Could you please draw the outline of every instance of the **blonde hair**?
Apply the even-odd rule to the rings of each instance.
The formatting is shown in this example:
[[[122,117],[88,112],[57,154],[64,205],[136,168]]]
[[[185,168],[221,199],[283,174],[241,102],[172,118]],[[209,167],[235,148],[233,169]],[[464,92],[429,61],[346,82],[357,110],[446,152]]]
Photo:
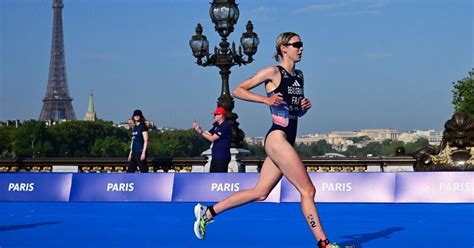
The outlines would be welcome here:
[[[293,32],[285,32],[283,33],[282,33],[277,37],[275,46],[276,50],[276,51],[273,57],[274,57],[277,62],[281,61],[280,60],[280,57],[283,58],[283,55],[280,48],[281,45],[287,45],[291,39],[292,37],[297,36],[299,37],[299,35]]]

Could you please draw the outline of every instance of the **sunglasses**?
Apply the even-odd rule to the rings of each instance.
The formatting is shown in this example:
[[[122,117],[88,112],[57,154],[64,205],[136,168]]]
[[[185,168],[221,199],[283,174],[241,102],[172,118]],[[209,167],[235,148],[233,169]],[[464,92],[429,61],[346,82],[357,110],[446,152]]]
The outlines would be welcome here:
[[[285,45],[289,46],[293,46],[293,47],[298,49],[302,47],[303,47],[303,42],[299,41],[298,42],[288,43]]]

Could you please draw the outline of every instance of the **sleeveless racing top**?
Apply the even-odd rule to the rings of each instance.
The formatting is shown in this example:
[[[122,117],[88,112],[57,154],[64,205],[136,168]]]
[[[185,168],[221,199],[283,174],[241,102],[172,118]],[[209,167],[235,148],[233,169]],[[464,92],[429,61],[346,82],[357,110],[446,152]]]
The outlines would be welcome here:
[[[282,93],[283,100],[279,105],[273,106],[275,105],[270,106],[270,110],[272,115],[273,124],[267,134],[275,130],[282,130],[286,135],[288,141],[292,146],[295,142],[297,130],[298,117],[299,117],[305,114],[306,110],[302,110],[300,102],[304,97],[304,93],[303,86],[304,82],[303,77],[303,73],[299,70],[295,70],[296,75],[292,75],[280,66],[277,67],[281,75],[281,81],[278,87],[271,92],[267,93],[268,97],[278,93]]]

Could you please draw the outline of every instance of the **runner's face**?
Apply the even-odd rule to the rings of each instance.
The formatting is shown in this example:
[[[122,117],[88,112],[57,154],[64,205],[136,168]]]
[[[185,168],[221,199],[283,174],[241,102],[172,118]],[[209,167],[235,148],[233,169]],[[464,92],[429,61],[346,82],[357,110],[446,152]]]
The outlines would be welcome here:
[[[282,46],[283,51],[292,61],[297,62],[301,61],[302,57],[302,53],[304,49],[304,47],[299,36],[293,36],[290,40],[286,45]]]

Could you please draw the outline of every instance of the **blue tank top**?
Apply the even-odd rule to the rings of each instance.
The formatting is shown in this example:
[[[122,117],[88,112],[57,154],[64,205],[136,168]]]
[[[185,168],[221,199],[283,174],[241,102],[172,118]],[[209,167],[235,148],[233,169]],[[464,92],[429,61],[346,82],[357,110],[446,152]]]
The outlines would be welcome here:
[[[303,115],[306,111],[301,110],[300,100],[304,98],[304,93],[303,84],[304,86],[303,74],[300,70],[296,70],[296,75],[292,75],[286,71],[283,67],[277,66],[281,75],[281,81],[278,87],[271,92],[267,93],[268,97],[278,93],[282,93],[283,101],[278,105],[269,107],[272,115],[273,124],[267,134],[275,130],[282,130],[286,135],[288,142],[293,145],[295,143],[297,128],[298,117]]]

